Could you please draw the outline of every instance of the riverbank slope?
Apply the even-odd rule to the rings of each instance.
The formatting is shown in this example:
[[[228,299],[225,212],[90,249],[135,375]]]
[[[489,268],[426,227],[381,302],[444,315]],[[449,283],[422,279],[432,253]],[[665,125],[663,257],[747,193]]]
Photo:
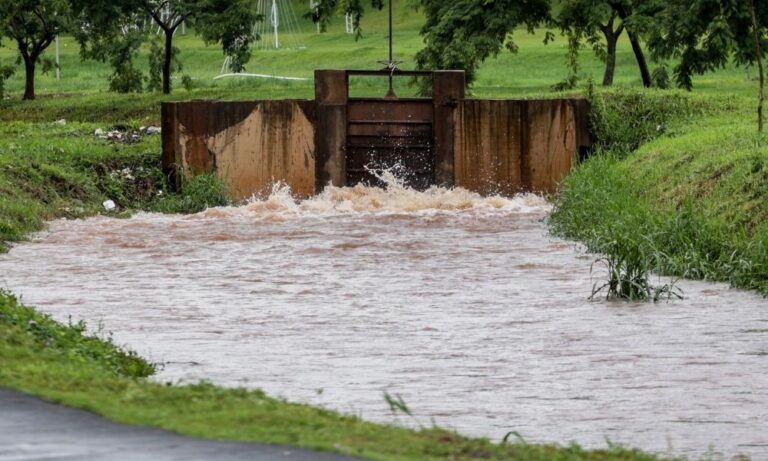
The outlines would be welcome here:
[[[757,290],[768,296],[768,137],[758,134],[753,100],[740,97],[706,96],[672,92],[625,92],[593,94],[593,126],[599,142],[595,153],[574,170],[562,185],[550,223],[554,234],[584,243],[591,252],[606,254],[614,262],[672,276],[728,282],[737,287]]]

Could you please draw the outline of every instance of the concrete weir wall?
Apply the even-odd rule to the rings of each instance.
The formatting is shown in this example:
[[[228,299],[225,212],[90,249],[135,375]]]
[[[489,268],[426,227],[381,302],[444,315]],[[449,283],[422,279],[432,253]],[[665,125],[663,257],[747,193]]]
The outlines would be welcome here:
[[[288,184],[296,195],[305,197],[318,192],[328,183],[341,187],[357,181],[352,169],[347,171],[348,159],[358,162],[367,155],[358,141],[370,138],[372,157],[385,141],[396,156],[408,155],[409,139],[393,140],[394,121],[357,120],[361,105],[381,103],[348,97],[349,71],[317,71],[316,100],[249,101],[233,102],[201,101],[163,104],[163,166],[178,187],[182,184],[179,173],[190,175],[215,172],[225,183],[234,199],[241,199],[269,192],[274,183],[280,181]],[[439,71],[432,74],[434,89],[430,107],[431,120],[418,123],[432,123],[433,141],[428,143],[434,177],[432,183],[443,186],[458,186],[484,194],[511,194],[522,191],[553,192],[581,153],[592,145],[587,122],[589,107],[584,99],[520,100],[490,100],[464,99],[463,72]],[[383,100],[406,123],[412,123],[409,106],[424,108],[405,99],[402,104],[391,100]],[[366,137],[359,137],[360,123],[367,124]]]
[[[454,185],[485,194],[501,193],[507,195],[522,191],[554,192],[560,180],[568,174],[581,149],[588,148],[591,144],[588,128],[588,103],[582,99],[526,100],[486,100],[466,99],[460,102],[454,114]]]
[[[204,101],[163,104],[163,164],[168,174],[173,175],[180,168],[185,174],[215,173],[225,182],[232,197],[236,199],[248,198],[255,194],[267,194],[274,183],[280,181],[288,184],[296,195],[309,196],[315,193],[315,107],[312,101],[275,101],[222,102]]]

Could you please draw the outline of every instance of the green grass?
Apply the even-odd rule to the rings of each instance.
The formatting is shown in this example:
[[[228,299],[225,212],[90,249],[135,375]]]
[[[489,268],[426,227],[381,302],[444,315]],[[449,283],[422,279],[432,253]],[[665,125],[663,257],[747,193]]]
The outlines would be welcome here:
[[[522,443],[496,444],[484,439],[464,437],[454,432],[433,427],[415,430],[366,422],[354,416],[271,398],[259,390],[225,389],[204,383],[171,386],[149,381],[143,378],[154,371],[153,366],[134,354],[118,348],[110,341],[87,336],[83,324],[63,325],[21,304],[11,295],[0,292],[0,379],[0,385],[41,396],[49,400],[101,414],[114,421],[159,427],[187,435],[213,439],[285,444],[326,451],[331,451],[378,460],[612,460],[645,461],[659,458],[638,451],[614,446],[601,450],[586,450],[574,445],[563,447]]]
[[[149,210],[170,213],[187,213],[198,212],[208,207],[228,204],[229,200],[220,181],[214,175],[202,175],[190,181],[181,193],[171,193],[168,182],[161,172],[160,155],[160,135],[141,136],[139,142],[128,144],[101,139],[94,135],[96,129],[108,130],[112,128],[112,123],[95,123],[69,122],[63,125],[56,123],[31,123],[14,121],[0,125],[0,229],[0,253],[8,248],[8,243],[25,239],[30,232],[41,230],[47,221],[56,218],[79,218],[103,212],[102,203],[107,200],[115,201],[117,209],[109,213],[115,216],[128,216],[134,210]],[[139,126],[122,127],[130,132],[138,132]]]
[[[363,20],[364,38],[358,41],[343,32],[343,17],[336,17],[327,33],[318,35],[309,20],[301,20],[302,32],[297,38],[305,47],[276,50],[256,50],[247,68],[247,72],[309,78],[307,82],[277,82],[269,80],[213,79],[220,71],[224,57],[219,47],[206,45],[190,31],[185,35],[177,35],[176,44],[182,51],[180,58],[184,69],[174,77],[175,98],[224,98],[229,99],[312,98],[314,93],[311,79],[316,68],[380,68],[379,61],[387,57],[387,37],[385,12],[369,12]],[[551,45],[543,45],[545,30],[538,30],[534,35],[519,30],[513,35],[520,48],[518,55],[505,51],[481,65],[472,93],[479,97],[528,97],[536,95],[552,95],[551,87],[566,75],[566,40],[559,36]],[[38,75],[38,95],[58,113],[64,113],[66,106],[82,106],[109,104],[113,98],[119,107],[129,106],[128,117],[121,120],[157,117],[157,97],[153,95],[123,98],[107,93],[109,68],[106,64],[80,60],[78,45],[70,37],[62,37],[62,79],[56,82],[54,74]],[[396,6],[394,43],[397,57],[404,60],[403,68],[414,68],[414,54],[423,47],[419,31],[422,15],[406,6],[407,0],[395,1]],[[729,68],[694,79],[696,90],[710,94],[756,95],[754,73],[737,68]],[[615,84],[620,88],[640,86],[640,78],[626,34],[619,43]],[[16,104],[23,91],[24,74],[22,67],[17,67],[17,73],[5,84],[11,99],[5,102],[3,119],[30,117],[35,120],[48,121],[35,116],[36,109],[27,112]],[[602,81],[603,65],[588,48],[581,52],[582,89],[590,77],[597,81]],[[0,50],[0,65],[12,63],[16,55],[11,42],[5,41]],[[352,90],[361,94],[384,94],[384,83],[380,81],[374,90],[371,83],[361,83]],[[181,87],[182,75],[190,75],[196,89],[189,93]],[[147,47],[135,61],[140,68],[147,70]],[[304,11],[308,5],[302,0],[295,0],[296,11]],[[88,112],[84,110],[76,119],[87,122]],[[415,89],[402,87],[400,94],[414,93]],[[52,46],[46,56],[53,56]]]
[[[651,271],[687,278],[728,282],[737,287],[752,289],[768,295],[768,145],[768,138],[757,134],[749,105],[730,98],[686,98],[678,100],[664,93],[606,93],[596,98],[596,125],[604,131],[600,151],[581,165],[564,181],[550,223],[555,234],[584,242],[591,251],[604,254],[613,261],[629,261],[631,267],[647,274]],[[655,134],[643,129],[649,126],[660,127]]]

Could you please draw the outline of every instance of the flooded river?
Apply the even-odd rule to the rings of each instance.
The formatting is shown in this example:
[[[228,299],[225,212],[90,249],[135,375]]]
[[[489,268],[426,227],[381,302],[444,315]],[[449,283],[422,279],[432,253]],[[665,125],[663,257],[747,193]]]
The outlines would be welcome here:
[[[400,394],[420,424],[438,424],[497,439],[514,430],[530,441],[566,443],[573,441],[592,447],[604,447],[607,439],[652,451],[699,456],[711,451],[768,458],[768,302],[756,295],[713,284],[680,282],[686,299],[665,304],[630,304],[588,300],[595,279],[589,274],[593,258],[571,243],[549,237],[544,220],[550,206],[539,197],[483,198],[462,190],[417,192],[393,186],[389,191],[359,187],[352,189],[331,189],[312,199],[296,203],[285,190],[276,190],[270,198],[240,207],[212,209],[190,217],[141,214],[127,220],[103,218],[53,222],[50,230],[0,256],[0,283],[58,319],[82,319],[113,334],[116,341],[166,365],[156,378],[165,381],[206,379],[222,385],[259,387],[275,396],[320,405],[379,421],[393,420],[382,393]]]

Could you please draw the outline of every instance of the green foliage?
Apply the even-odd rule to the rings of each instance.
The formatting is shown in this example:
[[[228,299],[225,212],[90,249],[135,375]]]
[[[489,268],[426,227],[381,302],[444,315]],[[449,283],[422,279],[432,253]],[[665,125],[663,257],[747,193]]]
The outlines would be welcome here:
[[[254,22],[265,19],[253,11],[252,2],[245,0],[198,0],[193,2],[194,8],[190,9],[189,19],[201,36],[206,44],[213,44],[220,43],[224,54],[230,58],[229,66],[232,72],[243,72],[251,56],[251,46],[253,42],[261,38],[252,32]]]
[[[175,32],[185,22],[201,36],[206,44],[220,43],[225,54],[231,57],[231,68],[237,72],[243,70],[250,57],[250,46],[256,38],[252,33],[253,22],[260,19],[247,0],[86,0],[72,0],[77,17],[86,25],[75,33],[82,50],[83,56],[110,62],[113,72],[110,80],[112,88],[119,91],[136,91],[142,79],[130,60],[139,46],[150,40],[149,75],[147,86],[150,91],[161,89],[165,93],[171,93],[171,74],[181,70],[181,63],[178,58],[180,49],[173,45]],[[163,33],[164,45],[157,44],[152,31],[159,28]]]
[[[0,328],[10,330],[16,336],[26,336],[30,338],[32,348],[54,353],[69,361],[86,366],[96,366],[115,375],[130,378],[142,378],[154,374],[156,367],[131,351],[122,350],[113,344],[111,340],[87,335],[85,322],[79,322],[75,324],[62,325],[51,318],[19,303],[16,297],[0,289]]]
[[[186,75],[183,75],[181,80],[182,82],[182,86],[186,89],[184,90],[191,91],[194,87],[194,80],[190,76],[185,74]]]
[[[552,87],[553,91],[561,92],[574,89],[578,85],[580,66],[578,56],[579,56],[580,42],[578,35],[574,34],[569,36],[569,40],[567,57],[569,73],[563,81],[559,82]]]
[[[692,75],[701,74],[725,67],[731,59],[737,64],[742,65],[755,62],[756,58],[755,44],[752,34],[752,20],[749,1],[733,0],[679,0],[667,3],[666,7],[657,14],[655,27],[649,29],[649,37],[648,44],[654,56],[659,59],[678,58],[679,62],[674,68],[675,79],[679,87],[690,90],[693,86]],[[768,48],[768,41],[765,37],[768,24],[768,4],[762,2],[757,5],[757,16],[763,51]]]
[[[336,11],[339,11],[346,15],[351,15],[356,39],[362,38],[361,20],[365,10],[364,4],[364,0],[319,0],[314,2],[313,9],[304,16],[309,18],[315,23],[319,24],[322,32],[326,32],[331,19]],[[382,10],[384,6],[384,0],[371,0],[370,4],[372,8]]]
[[[182,181],[180,193],[172,194],[166,194],[159,199],[152,207],[153,210],[165,213],[197,213],[211,207],[224,206],[231,204],[231,201],[227,192],[226,187],[222,180],[214,174],[208,174],[195,176],[190,178],[185,175],[181,175]]]
[[[590,125],[600,147],[611,152],[615,155],[626,156],[642,144],[665,133],[672,122],[703,114],[713,110],[716,103],[714,99],[692,98],[683,93],[673,92],[612,91],[597,93],[592,87],[588,94],[592,109],[590,115]]]
[[[624,29],[624,23],[616,24],[617,14],[608,1],[574,0],[559,3],[559,10],[552,22],[568,37],[569,63],[569,76],[555,90],[574,88],[577,81],[578,68],[573,64],[577,62],[578,52],[583,40],[592,47],[597,57],[606,63],[603,84],[607,86],[612,85],[616,61],[616,44]]]
[[[164,65],[167,58],[159,40],[151,40],[148,59],[149,67],[149,76],[147,80],[147,90],[153,92],[161,91],[163,89],[164,69]],[[180,50],[173,46],[171,55],[170,74],[180,72],[183,68],[182,64],[179,58]]]
[[[139,69],[134,66],[134,60],[141,42],[140,32],[134,31],[127,32],[121,40],[114,42],[111,54],[109,54],[109,61],[113,71],[109,78],[109,87],[110,91],[121,93],[138,93],[142,91],[144,77]]]
[[[421,30],[425,46],[416,56],[417,66],[422,69],[462,69],[466,71],[466,80],[468,85],[475,81],[479,65],[488,58],[497,55],[504,48],[514,53],[518,52],[518,46],[512,38],[513,31],[523,27],[532,33],[535,27],[549,19],[549,0],[531,0],[523,2],[508,0],[489,2],[482,0],[470,0],[459,2],[447,2],[440,0],[421,0],[419,4],[426,17],[426,21]]]
[[[652,73],[652,77],[653,87],[660,89],[666,89],[670,88],[670,78],[666,66],[659,66],[654,69]]]
[[[5,97],[5,81],[9,78],[15,73],[15,69],[11,66],[4,65],[0,65],[0,101]]]

